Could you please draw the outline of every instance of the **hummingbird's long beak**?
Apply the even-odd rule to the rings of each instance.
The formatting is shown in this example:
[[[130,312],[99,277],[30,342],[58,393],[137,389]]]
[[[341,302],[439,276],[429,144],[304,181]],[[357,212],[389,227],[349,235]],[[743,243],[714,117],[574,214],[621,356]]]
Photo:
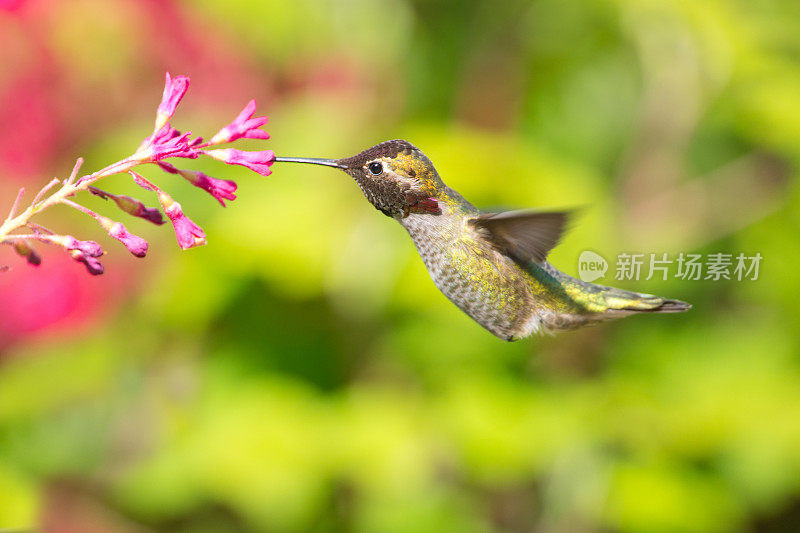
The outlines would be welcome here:
[[[287,162],[300,163],[313,164],[333,167],[340,168],[345,168],[335,160],[330,159],[312,158],[288,157],[277,157],[273,160],[276,162]]]

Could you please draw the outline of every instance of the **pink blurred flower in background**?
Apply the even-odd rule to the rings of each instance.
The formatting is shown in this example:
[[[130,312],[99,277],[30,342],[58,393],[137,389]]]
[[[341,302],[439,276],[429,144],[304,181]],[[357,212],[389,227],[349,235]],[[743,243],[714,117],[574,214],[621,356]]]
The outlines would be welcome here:
[[[22,7],[25,4],[26,0],[0,0],[0,10],[9,11],[15,11]]]
[[[17,74],[5,84],[0,84],[0,123],[4,125],[0,130],[0,171],[6,176],[10,176],[18,179],[23,178],[39,177],[53,156],[52,152],[64,128],[58,121],[58,113],[50,88],[41,86],[47,76],[40,70],[41,65],[26,66],[24,71]]]
[[[121,302],[119,297],[130,284],[134,270],[122,263],[115,265],[112,272],[98,278],[87,276],[83,269],[70,268],[74,258],[59,252],[45,250],[42,267],[28,268],[23,265],[0,274],[0,307],[3,317],[0,321],[0,353],[18,340],[35,335],[58,335],[78,331],[75,326],[87,326]],[[78,261],[92,263],[91,269],[104,270],[97,260],[76,249],[73,253],[83,255]]]

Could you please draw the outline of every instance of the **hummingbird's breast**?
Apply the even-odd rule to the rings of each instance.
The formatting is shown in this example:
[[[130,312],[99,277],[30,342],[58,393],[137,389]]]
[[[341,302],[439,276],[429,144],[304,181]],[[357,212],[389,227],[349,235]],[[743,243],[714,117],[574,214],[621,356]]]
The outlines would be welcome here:
[[[478,210],[468,204],[454,207],[444,206],[440,215],[412,214],[399,221],[407,229],[436,286],[444,295],[473,319],[498,337],[508,340],[525,336],[539,329],[541,322],[531,285],[530,276],[512,259],[498,251],[474,232],[466,220],[478,214]]]

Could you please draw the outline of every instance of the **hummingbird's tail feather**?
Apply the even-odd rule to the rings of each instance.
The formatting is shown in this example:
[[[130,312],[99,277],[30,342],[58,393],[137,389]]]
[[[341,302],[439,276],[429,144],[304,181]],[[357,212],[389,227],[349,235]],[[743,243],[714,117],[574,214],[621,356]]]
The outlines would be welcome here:
[[[688,311],[692,307],[688,302],[644,293],[639,293],[582,281],[557,270],[547,262],[542,269],[531,268],[530,270],[540,282],[547,280],[546,284],[553,294],[559,294],[562,302],[569,302],[543,321],[544,325],[552,329],[569,329],[587,324],[599,322],[641,313],[675,313]]]
[[[653,295],[633,292],[609,287],[603,287],[596,294],[601,297],[606,309],[602,313],[610,318],[637,313],[675,313],[688,311],[692,306],[685,302]]]

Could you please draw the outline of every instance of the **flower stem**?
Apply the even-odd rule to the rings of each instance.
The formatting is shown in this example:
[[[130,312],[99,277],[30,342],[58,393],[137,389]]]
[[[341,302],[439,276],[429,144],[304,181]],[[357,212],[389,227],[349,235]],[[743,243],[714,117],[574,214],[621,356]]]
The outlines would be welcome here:
[[[24,189],[20,190],[7,219],[0,226],[0,244],[17,238],[11,235],[12,232],[28,225],[30,219],[35,215],[55,205],[69,203],[73,206],[77,205],[67,199],[76,193],[87,189],[91,185],[100,179],[114,174],[123,173],[136,166],[148,162],[133,157],[129,157],[112,164],[92,174],[84,176],[75,182],[75,179],[83,160],[79,158],[69,178],[62,182],[55,178],[37,194],[33,202],[21,213],[16,214]],[[63,186],[49,196],[45,197],[50,190],[60,182]]]
[[[55,178],[50,182],[38,192],[34,199],[32,203],[34,204],[38,203],[45,194],[56,185],[60,183],[60,179]]]
[[[77,177],[78,172],[84,161],[82,157],[78,157],[71,173],[69,177],[66,182],[66,184],[70,184],[74,183]]]
[[[17,196],[11,208],[6,220],[13,218],[19,206],[19,204],[25,192],[25,187],[19,189],[19,191]]]

